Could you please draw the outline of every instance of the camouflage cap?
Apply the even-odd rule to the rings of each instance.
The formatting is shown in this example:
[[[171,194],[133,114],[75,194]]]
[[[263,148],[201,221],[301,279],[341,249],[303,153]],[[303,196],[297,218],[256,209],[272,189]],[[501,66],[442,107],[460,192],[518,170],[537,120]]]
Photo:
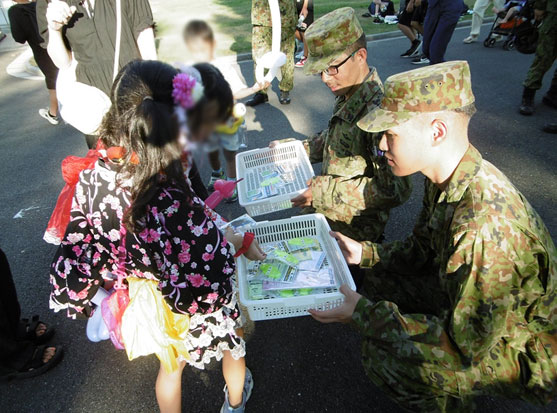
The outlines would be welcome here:
[[[325,70],[336,59],[361,37],[364,32],[356,16],[354,9],[349,7],[344,7],[335,10],[321,17],[311,24],[305,33],[305,39],[308,49],[308,58],[304,66],[304,72],[307,74],[316,74]]]
[[[450,61],[405,72],[391,76],[386,80],[384,88],[384,95],[380,106],[375,108],[358,122],[358,126],[362,129],[369,132],[381,132],[406,122],[417,114],[425,112],[434,112],[458,109],[474,103],[475,99],[472,90],[470,69],[467,61]]]

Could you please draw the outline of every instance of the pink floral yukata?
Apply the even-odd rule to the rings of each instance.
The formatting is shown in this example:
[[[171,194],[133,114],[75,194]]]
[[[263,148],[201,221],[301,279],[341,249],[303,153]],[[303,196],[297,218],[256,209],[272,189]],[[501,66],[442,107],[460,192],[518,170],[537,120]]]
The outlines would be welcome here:
[[[235,263],[226,239],[215,224],[221,218],[195,198],[192,203],[183,192],[169,184],[161,184],[161,188],[148,207],[144,229],[137,234],[128,233],[126,238],[127,256],[126,268],[129,276],[156,280],[166,302],[175,313],[190,314],[190,328],[186,344],[191,358],[188,363],[200,369],[214,358],[221,360],[223,350],[230,350],[235,359],[245,356],[245,342],[234,332],[240,325],[240,313],[232,280],[235,270]],[[110,278],[109,272],[116,270],[118,262],[119,231],[121,216],[130,203],[128,190],[116,184],[116,166],[99,159],[94,169],[81,172],[72,205],[71,219],[64,238],[54,258],[50,277],[52,288],[50,307],[56,311],[65,310],[69,318],[81,318],[90,316],[92,312],[91,300],[104,278]]]

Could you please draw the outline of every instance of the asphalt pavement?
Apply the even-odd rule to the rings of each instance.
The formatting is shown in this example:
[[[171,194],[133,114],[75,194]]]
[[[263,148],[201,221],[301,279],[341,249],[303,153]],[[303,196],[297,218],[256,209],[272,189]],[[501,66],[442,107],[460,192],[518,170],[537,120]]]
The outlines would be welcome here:
[[[63,182],[60,170],[61,159],[69,155],[85,155],[86,147],[83,137],[68,125],[52,126],[37,115],[38,109],[46,105],[47,95],[43,82],[12,78],[5,73],[6,66],[18,56],[15,52],[0,53],[0,244],[10,260],[24,316],[36,314],[58,330],[53,342],[63,344],[66,353],[63,362],[51,372],[33,379],[0,385],[0,412],[151,412],[158,411],[153,388],[159,365],[155,357],[146,357],[129,362],[124,352],[115,350],[109,342],[93,343],[86,339],[84,321],[74,321],[48,310],[48,271],[55,248],[42,240],[42,235]],[[356,332],[344,325],[320,325],[308,316],[281,320],[247,323],[247,362],[254,375],[255,388],[247,410],[254,412],[397,412],[402,411],[367,379],[360,362],[360,340]],[[536,114],[528,118],[519,115],[517,110],[522,90],[521,83],[534,56],[502,50],[501,45],[489,50],[480,43],[464,46],[461,41],[468,33],[468,29],[458,29],[449,48],[446,59],[467,59],[471,66],[478,111],[471,124],[471,141],[485,157],[505,172],[539,212],[557,242],[557,223],[556,136],[540,131],[544,122],[557,121],[557,110],[542,106],[540,92]],[[306,77],[297,68],[291,106],[281,106],[276,96],[278,89],[275,81],[269,103],[248,111],[249,149],[264,147],[271,140],[289,137],[302,138],[326,127],[333,106],[333,97],[317,76]],[[217,412],[222,403],[224,383],[218,363],[203,371],[186,368],[183,379],[183,410],[190,412]],[[376,67],[383,79],[392,74],[413,68],[409,61],[398,56],[408,45],[406,39],[392,39],[370,43],[369,63]],[[387,240],[403,238],[410,232],[421,203],[423,177],[414,176],[414,193],[408,203],[394,210],[386,232]],[[518,401],[483,396],[478,401],[478,412],[557,412],[557,403],[541,408]],[[239,205],[222,205],[217,209],[228,219],[245,213]],[[256,218],[260,220],[285,218],[298,213],[294,209]],[[197,160],[205,180],[211,171],[205,156],[198,154]],[[247,81],[254,79],[251,61],[240,64]],[[549,87],[551,72],[545,76],[543,92]]]

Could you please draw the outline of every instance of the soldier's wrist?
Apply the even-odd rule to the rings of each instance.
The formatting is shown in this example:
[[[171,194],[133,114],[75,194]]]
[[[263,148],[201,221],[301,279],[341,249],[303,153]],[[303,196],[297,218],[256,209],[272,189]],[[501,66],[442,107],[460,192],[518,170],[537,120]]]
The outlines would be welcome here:
[[[374,247],[373,243],[367,242],[362,242],[362,254],[360,264],[360,268],[369,268],[373,267],[376,263],[376,256]]]

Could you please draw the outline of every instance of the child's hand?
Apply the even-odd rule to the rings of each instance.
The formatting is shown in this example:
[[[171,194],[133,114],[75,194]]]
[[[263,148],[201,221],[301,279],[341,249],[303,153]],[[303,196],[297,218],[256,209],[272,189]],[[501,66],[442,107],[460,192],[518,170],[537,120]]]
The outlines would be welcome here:
[[[49,28],[54,31],[60,31],[64,25],[66,25],[72,17],[76,10],[76,6],[70,6],[65,2],[58,0],[52,0],[48,5],[46,13],[46,17]]]
[[[261,248],[257,240],[254,239],[247,252],[244,253],[244,256],[250,260],[255,261],[260,261],[265,259],[266,255]],[[233,229],[230,226],[225,229],[225,236],[226,240],[234,245],[236,251],[238,251],[242,248],[243,240],[243,235],[239,233],[235,233]]]
[[[265,260],[267,256],[262,249],[259,244],[257,240],[254,239],[248,250],[244,255],[246,258],[252,261],[261,261]]]
[[[267,88],[270,86],[270,82],[266,81],[264,82],[257,82],[251,87],[255,94],[255,92],[258,92]]]

